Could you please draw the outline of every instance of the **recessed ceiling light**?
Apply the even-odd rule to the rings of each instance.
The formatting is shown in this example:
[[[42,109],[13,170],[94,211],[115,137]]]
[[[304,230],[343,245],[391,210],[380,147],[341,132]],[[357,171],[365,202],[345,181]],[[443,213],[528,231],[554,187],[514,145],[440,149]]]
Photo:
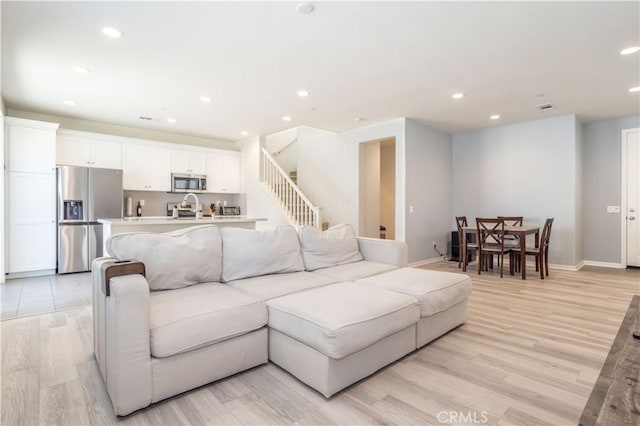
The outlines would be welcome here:
[[[200,100],[205,103],[210,103],[212,100],[212,98],[207,96],[202,96],[201,95]]]
[[[306,15],[312,13],[314,10],[314,6],[310,3],[300,3],[296,6],[296,10],[301,14]]]
[[[355,117],[354,120],[355,122],[359,122],[363,121],[363,118],[361,117]]]
[[[622,55],[626,55],[638,52],[639,50],[640,52],[640,47],[638,46],[633,46],[624,49],[619,52]]]
[[[455,99],[460,99],[464,97],[464,94],[462,93],[456,93],[452,95],[452,98]]]
[[[490,118],[491,120],[495,120],[500,119],[500,115],[496,114],[495,115],[491,115]]]
[[[176,123],[176,119],[174,118],[167,118],[166,122],[167,120],[167,122],[172,124]]]
[[[69,100],[65,100],[63,103],[68,106],[76,106],[76,102]]]
[[[72,70],[78,73],[88,73],[89,71],[89,69],[85,67],[79,66],[74,66],[73,65]]]
[[[246,131],[242,131],[241,134],[242,136],[246,136],[250,133]]]
[[[640,92],[640,86],[636,87],[634,87],[629,89],[628,91],[631,93],[636,92]]]
[[[106,27],[102,29],[103,34],[109,37],[114,38],[119,38],[123,36],[122,32],[114,28],[110,27]]]
[[[298,96],[301,97],[305,97],[309,96],[309,92],[306,90],[298,90],[297,93]]]
[[[290,116],[284,116],[283,115],[282,120],[287,121],[291,121],[292,119],[292,117]]]

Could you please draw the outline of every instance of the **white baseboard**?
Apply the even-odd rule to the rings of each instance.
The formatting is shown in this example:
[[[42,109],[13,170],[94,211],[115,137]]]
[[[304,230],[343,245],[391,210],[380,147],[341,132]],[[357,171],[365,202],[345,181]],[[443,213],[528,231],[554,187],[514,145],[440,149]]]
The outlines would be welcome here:
[[[416,267],[428,264],[431,264],[436,263],[440,261],[447,261],[446,257],[442,256],[444,257],[439,257],[427,259],[425,259],[410,263],[406,266],[411,267]]]
[[[54,268],[50,270],[44,270],[24,272],[6,274],[5,278],[8,280],[19,278],[23,278],[34,277],[49,275],[55,275],[56,271]]]
[[[580,262],[580,263],[574,266],[575,265],[555,264],[549,264],[549,269],[555,269],[562,270],[571,271],[575,272],[580,270],[584,265],[584,262]]]
[[[626,266],[620,263],[608,262],[592,261],[586,260],[583,262],[584,266],[592,266],[608,268],[620,269],[624,269],[627,267]]]

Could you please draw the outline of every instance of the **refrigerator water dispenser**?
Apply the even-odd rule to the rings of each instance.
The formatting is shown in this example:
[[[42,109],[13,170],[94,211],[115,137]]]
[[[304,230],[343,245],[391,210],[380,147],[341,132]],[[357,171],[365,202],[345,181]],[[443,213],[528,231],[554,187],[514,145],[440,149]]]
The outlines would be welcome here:
[[[83,215],[83,201],[79,200],[63,200],[63,220],[83,220],[84,216]]]

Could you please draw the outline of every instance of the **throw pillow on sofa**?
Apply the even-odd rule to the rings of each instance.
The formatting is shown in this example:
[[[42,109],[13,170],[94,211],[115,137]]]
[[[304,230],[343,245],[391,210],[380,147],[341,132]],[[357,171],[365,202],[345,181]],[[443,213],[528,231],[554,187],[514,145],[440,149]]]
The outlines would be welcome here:
[[[253,230],[240,228],[226,227],[221,229],[223,245],[223,261],[222,280],[227,282],[244,278],[269,274],[304,271],[304,265],[300,252],[300,246],[295,228],[287,225],[274,228],[261,230]]]
[[[359,250],[355,232],[352,226],[348,224],[335,225],[324,232],[315,227],[304,225],[299,228],[299,237],[302,248],[302,255],[306,270],[310,271],[364,260]]]
[[[160,290],[175,289],[203,282],[220,282],[222,266],[222,246],[220,232],[217,226],[211,225],[186,228],[166,233],[148,233],[144,232],[112,235],[107,241],[106,246],[108,254],[118,260],[136,260],[145,263],[146,278],[151,290]]]

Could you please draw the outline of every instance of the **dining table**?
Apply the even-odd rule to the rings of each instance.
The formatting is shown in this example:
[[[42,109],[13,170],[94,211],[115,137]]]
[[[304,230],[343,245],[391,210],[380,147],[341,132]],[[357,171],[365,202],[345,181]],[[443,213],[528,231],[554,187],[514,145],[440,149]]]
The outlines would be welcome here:
[[[534,241],[535,247],[539,247],[539,239],[540,227],[537,225],[525,225],[521,226],[505,225],[504,230],[505,235],[514,235],[518,237],[520,246],[521,270],[521,278],[526,281],[526,236],[534,233]],[[477,234],[477,226],[466,226],[462,228],[463,232],[462,239],[462,246],[460,249],[463,254],[462,260],[467,260],[467,254],[466,250],[467,246],[467,234]],[[466,271],[466,262],[462,261],[463,271]]]

